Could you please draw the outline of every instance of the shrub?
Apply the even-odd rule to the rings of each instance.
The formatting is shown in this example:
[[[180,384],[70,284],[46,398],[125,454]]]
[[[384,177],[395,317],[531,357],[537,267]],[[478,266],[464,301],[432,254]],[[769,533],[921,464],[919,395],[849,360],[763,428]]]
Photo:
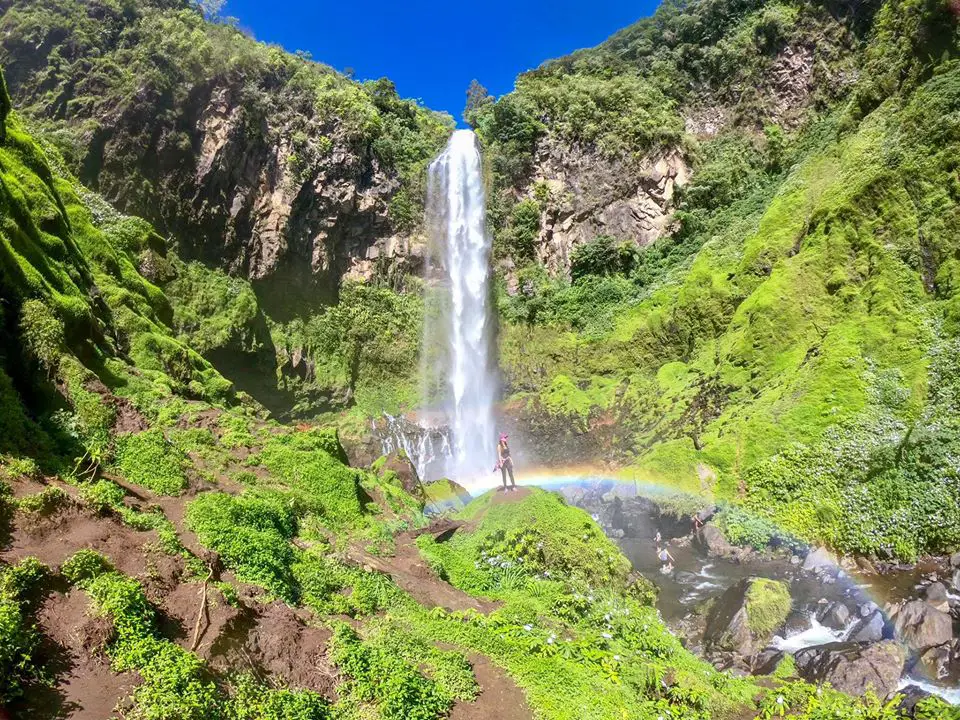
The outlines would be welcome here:
[[[205,493],[189,504],[186,516],[188,527],[195,532],[203,545],[217,552],[227,566],[234,570],[240,580],[261,585],[275,595],[289,602],[296,602],[299,592],[291,570],[295,557],[294,551],[289,541],[296,531],[296,521],[286,497],[279,493],[252,489],[236,497],[221,493]]]
[[[5,704],[22,695],[25,684],[42,678],[43,670],[34,664],[33,657],[41,639],[31,620],[34,596],[47,571],[35,558],[26,558],[16,565],[0,568],[0,703]]]
[[[177,495],[188,485],[184,469],[183,455],[166,440],[162,430],[155,428],[140,433],[119,435],[117,439],[116,461],[120,473],[129,481],[162,495]]]
[[[37,300],[26,300],[21,310],[21,331],[27,348],[49,373],[55,372],[59,363],[59,359],[65,348],[65,336],[63,323],[45,303]]]
[[[385,720],[434,720],[447,712],[451,703],[439,690],[436,683],[420,674],[415,667],[383,649],[366,645],[349,626],[340,622],[335,628],[330,643],[330,654],[335,663],[350,678],[345,691],[363,701],[376,703],[381,717]]]
[[[81,498],[100,513],[122,506],[127,492],[115,482],[106,479],[102,479],[91,483],[83,485],[80,489]]]
[[[50,515],[70,503],[70,496],[60,488],[55,486],[50,486],[35,494],[17,499],[17,506],[21,511],[41,515]]]
[[[60,572],[68,581],[74,584],[83,585],[104,573],[113,571],[113,566],[105,556],[98,552],[88,549],[83,549],[78,551],[63,563]]]
[[[589,242],[578,246],[574,250],[571,257],[571,276],[574,282],[588,275],[602,276],[619,274],[628,275],[634,270],[638,262],[639,250],[633,242],[627,241],[620,241],[610,236],[600,236]]]

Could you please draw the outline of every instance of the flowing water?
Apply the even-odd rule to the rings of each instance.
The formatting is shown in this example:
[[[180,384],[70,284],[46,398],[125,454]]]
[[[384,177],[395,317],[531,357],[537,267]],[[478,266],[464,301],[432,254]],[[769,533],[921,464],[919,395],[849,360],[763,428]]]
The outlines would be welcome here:
[[[486,211],[481,158],[475,135],[466,129],[454,132],[445,150],[430,166],[428,192],[435,246],[440,264],[439,281],[444,291],[443,311],[438,319],[442,332],[438,334],[435,328],[427,328],[426,344],[440,342],[446,345],[437,352],[426,351],[425,355],[437,358],[441,366],[425,369],[446,382],[444,406],[453,438],[446,470],[448,476],[464,483],[489,473],[495,457],[496,431],[493,408],[497,393],[497,380],[492,353],[493,325],[491,314],[490,264],[491,238],[486,228]]]

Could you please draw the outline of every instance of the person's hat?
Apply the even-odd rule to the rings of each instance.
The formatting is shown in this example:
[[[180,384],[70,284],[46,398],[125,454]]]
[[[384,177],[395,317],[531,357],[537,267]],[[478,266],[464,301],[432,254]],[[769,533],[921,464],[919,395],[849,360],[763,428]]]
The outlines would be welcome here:
[[[508,439],[508,435],[504,433],[503,432],[500,436],[500,440],[503,441]]]

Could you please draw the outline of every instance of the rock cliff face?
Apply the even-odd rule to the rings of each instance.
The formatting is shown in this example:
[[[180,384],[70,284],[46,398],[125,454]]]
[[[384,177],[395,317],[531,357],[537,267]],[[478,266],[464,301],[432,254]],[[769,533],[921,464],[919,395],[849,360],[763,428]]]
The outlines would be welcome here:
[[[399,276],[417,270],[423,254],[417,218],[416,178],[450,132],[447,120],[398,97],[388,80],[360,85],[321,65],[254,42],[232,27],[205,23],[188,2],[145,0],[125,14],[108,2],[71,0],[48,12],[37,3],[22,1],[0,3],[0,54],[9,70],[10,90],[18,106],[40,121],[57,120],[69,143],[78,177],[124,212],[142,216],[179,241],[181,254],[256,282],[261,299],[281,306],[294,290],[314,303],[333,300],[342,278],[369,279],[379,273]]]
[[[670,232],[675,191],[689,180],[691,169],[679,151],[671,150],[634,160],[606,157],[592,150],[546,138],[538,148],[534,184],[543,183],[549,188],[551,200],[541,216],[541,229],[537,244],[537,258],[552,274],[567,273],[573,249],[602,235],[633,242],[639,247],[644,247]]]

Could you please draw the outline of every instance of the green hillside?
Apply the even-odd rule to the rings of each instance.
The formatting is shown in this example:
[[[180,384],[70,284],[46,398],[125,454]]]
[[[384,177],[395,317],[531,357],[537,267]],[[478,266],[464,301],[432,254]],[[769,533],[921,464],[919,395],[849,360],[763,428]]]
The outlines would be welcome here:
[[[960,70],[956,62],[956,18],[948,2],[863,4],[730,2],[671,3],[601,46],[552,63],[519,79],[514,93],[475,109],[472,118],[491,152],[492,181],[502,204],[492,209],[502,253],[518,268],[519,290],[502,296],[501,360],[508,386],[532,413],[568,417],[585,431],[616,418],[615,452],[637,475],[684,490],[734,500],[802,538],[826,541],[843,550],[903,556],[952,550],[958,543],[954,421],[957,319],[954,275],[958,257],[955,167]],[[518,218],[531,202],[547,217],[558,200],[537,181],[533,157],[507,168],[538,142],[558,142],[631,158],[668,146],[680,148],[694,169],[691,182],[679,190],[674,231],[643,249],[602,237],[574,250],[572,278],[552,277],[518,251]],[[816,47],[810,97],[794,127],[773,124],[765,74],[784,47]],[[706,106],[720,108],[730,121],[712,138],[684,134],[683,118]],[[830,82],[852,70],[858,79],[841,88]]]

